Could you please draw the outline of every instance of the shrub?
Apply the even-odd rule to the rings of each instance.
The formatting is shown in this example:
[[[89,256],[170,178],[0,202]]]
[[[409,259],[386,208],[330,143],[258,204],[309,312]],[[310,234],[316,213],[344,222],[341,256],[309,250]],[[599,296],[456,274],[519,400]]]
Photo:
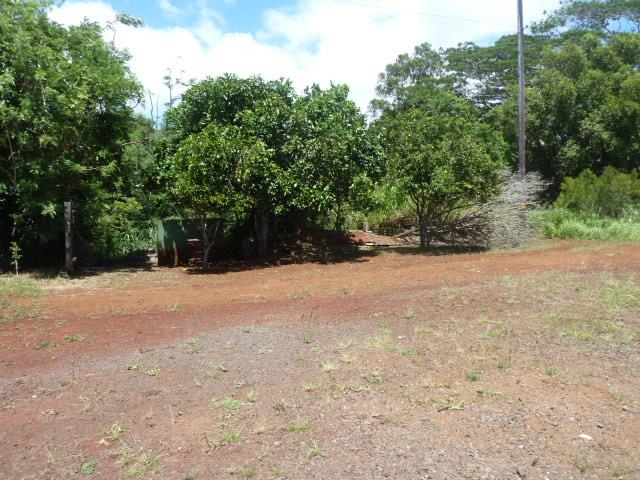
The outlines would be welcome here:
[[[640,179],[636,170],[629,173],[625,173],[609,166],[604,169],[602,175],[596,176],[589,168],[575,178],[566,177],[561,186],[561,192],[558,198],[554,203],[554,207],[566,209],[575,213],[620,219],[625,218],[640,218]]]

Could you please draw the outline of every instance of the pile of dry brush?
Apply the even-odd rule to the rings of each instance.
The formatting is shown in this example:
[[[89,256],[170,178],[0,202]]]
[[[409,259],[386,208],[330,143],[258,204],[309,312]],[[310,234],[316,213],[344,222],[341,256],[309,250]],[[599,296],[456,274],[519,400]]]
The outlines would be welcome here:
[[[494,248],[517,246],[538,237],[539,233],[531,225],[531,216],[540,203],[542,194],[550,185],[537,172],[527,173],[524,177],[516,173],[504,172],[500,194],[487,202],[469,205],[446,216],[432,221],[428,229],[428,234],[432,242],[463,245],[479,245]],[[419,227],[415,225],[394,236],[411,244],[419,243]]]

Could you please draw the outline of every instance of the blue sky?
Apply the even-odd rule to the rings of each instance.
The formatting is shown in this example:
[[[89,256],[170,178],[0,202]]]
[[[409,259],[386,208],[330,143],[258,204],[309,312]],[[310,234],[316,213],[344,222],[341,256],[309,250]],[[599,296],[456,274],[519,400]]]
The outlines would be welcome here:
[[[249,0],[205,0],[201,1],[185,0],[156,1],[152,0],[113,0],[108,3],[116,10],[126,12],[143,19],[151,27],[159,28],[177,25],[187,27],[196,23],[202,12],[207,10],[214,13],[220,27],[226,31],[237,32],[254,32],[260,28],[265,7],[273,9],[285,9],[294,3],[289,0],[273,0],[269,1]]]
[[[131,68],[145,87],[150,101],[139,109],[149,109],[149,104],[162,105],[168,100],[168,92],[161,79],[169,72],[175,77],[197,80],[226,73],[234,73],[240,76],[260,75],[268,79],[284,77],[291,79],[299,92],[314,82],[325,88],[331,83],[346,83],[351,88],[351,98],[365,111],[374,94],[378,74],[401,53],[411,52],[416,45],[427,42],[436,47],[449,47],[465,41],[487,44],[502,35],[516,31],[516,0],[194,0],[67,0],[50,12],[51,18],[63,24],[79,23],[86,17],[103,25],[112,22],[118,12],[125,12],[144,19],[146,26],[136,29],[120,25],[116,29],[115,43],[120,48],[127,49],[132,55]],[[559,0],[526,0],[525,5],[525,24],[541,19],[545,10],[553,10],[559,6]]]

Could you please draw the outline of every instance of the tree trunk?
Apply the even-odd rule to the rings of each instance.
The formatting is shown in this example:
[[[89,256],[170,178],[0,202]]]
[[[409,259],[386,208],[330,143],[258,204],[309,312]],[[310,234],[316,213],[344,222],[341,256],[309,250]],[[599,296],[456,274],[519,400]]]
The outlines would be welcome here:
[[[257,238],[259,256],[263,258],[267,257],[269,252],[269,216],[265,214],[257,214],[255,220],[255,226]]]
[[[428,223],[426,217],[423,215],[419,215],[418,218],[419,223],[420,241],[420,248],[424,249],[428,247],[429,243],[428,234]]]
[[[204,271],[208,269],[209,259],[209,255],[211,250],[214,245],[220,223],[219,220],[214,223],[210,225],[205,221],[202,226],[203,249],[202,262],[201,267]]]

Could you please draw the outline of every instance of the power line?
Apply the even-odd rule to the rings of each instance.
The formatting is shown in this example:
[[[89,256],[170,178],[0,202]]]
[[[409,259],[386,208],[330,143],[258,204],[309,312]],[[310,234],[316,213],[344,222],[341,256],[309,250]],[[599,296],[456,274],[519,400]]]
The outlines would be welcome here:
[[[411,10],[402,10],[403,13],[407,13],[424,16],[459,21],[470,23],[491,25],[506,28],[512,28],[512,25],[507,25],[499,23],[481,20],[438,14],[428,12]],[[329,0],[333,2],[348,5],[358,6],[376,9],[388,10],[388,7],[380,5],[374,5],[357,1],[343,0]]]

